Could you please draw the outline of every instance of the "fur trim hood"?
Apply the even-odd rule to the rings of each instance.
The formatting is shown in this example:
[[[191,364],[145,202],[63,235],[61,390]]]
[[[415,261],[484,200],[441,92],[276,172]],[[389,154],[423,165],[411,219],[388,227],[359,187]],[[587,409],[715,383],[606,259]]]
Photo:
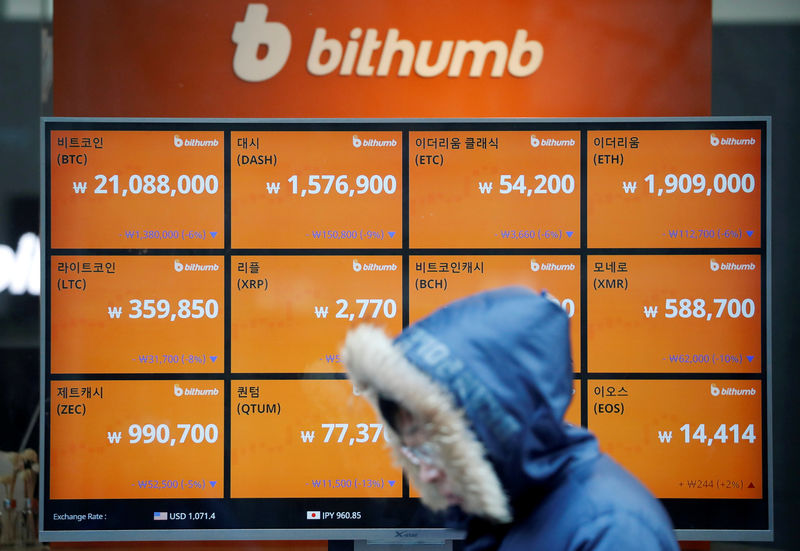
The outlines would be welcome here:
[[[524,288],[506,288],[477,294],[452,303],[404,330],[393,342],[381,329],[364,324],[348,334],[341,356],[354,386],[370,401],[378,413],[377,396],[393,399],[430,425],[433,443],[443,458],[448,479],[463,498],[463,511],[501,523],[511,522],[514,511],[555,480],[569,465],[598,454],[595,439],[583,429],[566,424],[562,419],[572,396],[572,370],[566,313],[549,299]],[[405,469],[426,504],[434,510],[448,506],[435,489],[415,478],[416,471],[399,451],[399,438],[388,424],[384,425],[396,459]]]

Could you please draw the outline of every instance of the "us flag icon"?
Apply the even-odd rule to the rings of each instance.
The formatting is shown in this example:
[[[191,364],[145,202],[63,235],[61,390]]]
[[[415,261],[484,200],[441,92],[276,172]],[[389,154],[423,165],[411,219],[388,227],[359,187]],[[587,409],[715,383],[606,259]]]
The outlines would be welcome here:
[[[318,520],[321,518],[320,511],[307,511],[307,519],[311,519]]]
[[[154,520],[167,520],[168,517],[167,512],[154,512]]]

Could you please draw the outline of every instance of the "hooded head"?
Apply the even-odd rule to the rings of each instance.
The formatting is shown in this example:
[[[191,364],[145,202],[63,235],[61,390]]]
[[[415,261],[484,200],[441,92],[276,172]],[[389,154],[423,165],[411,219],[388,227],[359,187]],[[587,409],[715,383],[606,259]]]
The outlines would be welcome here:
[[[575,460],[597,451],[591,435],[562,421],[572,394],[572,375],[567,314],[554,302],[525,288],[507,288],[485,292],[451,303],[406,329],[393,341],[381,330],[364,324],[348,334],[342,354],[353,385],[370,400],[380,416],[380,399],[395,401],[427,426],[429,440],[437,452],[452,488],[460,497],[460,507],[467,513],[498,522],[511,522],[516,500],[547,485]],[[399,451],[402,444],[398,435],[387,422],[386,432],[398,462],[402,464],[428,507],[442,510],[448,503],[435,486],[421,481],[416,468]]]

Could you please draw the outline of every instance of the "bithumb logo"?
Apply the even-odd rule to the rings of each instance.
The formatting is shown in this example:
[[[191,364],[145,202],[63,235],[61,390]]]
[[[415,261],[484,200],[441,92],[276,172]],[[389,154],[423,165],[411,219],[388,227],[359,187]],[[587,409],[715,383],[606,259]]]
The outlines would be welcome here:
[[[755,388],[743,389],[739,389],[732,387],[724,388],[720,388],[712,383],[710,387],[710,392],[712,396],[755,396],[757,393]]]
[[[0,293],[7,291],[12,295],[22,295],[27,293],[36,296],[40,296],[40,241],[37,235],[29,232],[24,234],[20,237],[15,251],[8,245],[0,244]]]
[[[560,147],[573,146],[577,143],[573,138],[567,139],[544,138],[540,139],[535,135],[532,134],[530,137],[530,142],[531,146],[535,148],[540,147]]]
[[[176,272],[189,271],[219,271],[219,264],[205,264],[191,263],[183,264],[179,259],[175,259],[174,264],[174,268]]]
[[[395,139],[387,140],[382,140],[370,138],[362,139],[358,135],[353,135],[352,139],[354,148],[367,147],[397,147],[397,142]]]
[[[725,262],[721,263],[717,262],[714,258],[710,258],[710,269],[715,272],[720,270],[725,271],[751,271],[756,269],[756,264],[752,262],[746,263]]]
[[[214,147],[219,145],[219,141],[217,139],[209,140],[201,140],[194,138],[182,138],[176,134],[173,140],[175,148],[188,147]]]
[[[219,389],[215,388],[207,389],[202,389],[194,387],[182,387],[175,382],[173,390],[176,397],[189,396],[215,396],[219,395]]]
[[[353,272],[368,271],[397,271],[397,264],[385,264],[365,263],[363,264],[358,261],[358,259],[353,259]]]
[[[409,77],[413,68],[415,75],[425,78],[437,77],[447,71],[447,77],[459,77],[469,55],[472,60],[468,75],[472,78],[481,77],[488,59],[492,59],[489,75],[494,78],[502,77],[506,70],[513,77],[528,77],[542,65],[543,47],[539,41],[529,40],[527,30],[517,28],[511,47],[504,40],[444,40],[439,44],[436,58],[431,62],[434,40],[421,40],[417,43],[401,38],[398,28],[389,28],[382,38],[376,28],[353,27],[346,41],[327,36],[326,27],[317,27],[314,33],[307,57],[306,68],[312,76],[326,76],[338,70],[339,76],[380,77],[388,76],[396,54],[400,54],[396,77]],[[288,59],[291,48],[291,33],[283,23],[267,22],[268,7],[264,4],[249,4],[243,21],[235,23],[231,40],[237,45],[233,60],[234,73],[244,81],[259,82],[272,78],[282,70]],[[258,56],[261,45],[268,47],[266,56]]]
[[[284,24],[275,22],[267,22],[268,7],[263,4],[249,4],[246,11],[244,21],[235,23],[232,36],[232,40],[237,46],[234,54],[233,63],[234,72],[239,78],[248,82],[260,82],[271,78],[281,71],[288,59],[291,48],[291,34],[289,30]],[[260,56],[258,51],[261,45],[266,46],[267,50],[265,57]]]
[[[532,272],[545,271],[574,271],[576,267],[574,263],[562,264],[558,264],[550,262],[544,263],[540,263],[533,257],[530,262],[530,267]]]
[[[723,146],[738,146],[755,145],[757,142],[755,138],[721,138],[717,137],[715,133],[710,133],[710,144],[715,147],[722,145]]]

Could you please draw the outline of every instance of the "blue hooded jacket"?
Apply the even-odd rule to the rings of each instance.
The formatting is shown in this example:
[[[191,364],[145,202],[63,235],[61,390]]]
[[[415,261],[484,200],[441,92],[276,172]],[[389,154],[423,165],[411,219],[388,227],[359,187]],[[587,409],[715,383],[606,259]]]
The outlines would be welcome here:
[[[506,288],[477,294],[445,306],[408,328],[393,341],[382,342],[372,328],[358,328],[349,336],[342,354],[353,381],[374,403],[377,396],[390,397],[441,430],[432,437],[446,463],[457,465],[446,474],[459,483],[466,502],[462,507],[468,516],[466,550],[499,549],[505,551],[528,550],[678,550],[671,523],[661,504],[633,477],[599,449],[594,435],[562,420],[572,395],[572,372],[567,315],[552,300],[523,288]],[[415,486],[419,486],[425,502],[435,508],[444,508],[432,489],[415,479],[412,466],[405,465]],[[390,433],[390,444],[400,446],[397,435]]]

